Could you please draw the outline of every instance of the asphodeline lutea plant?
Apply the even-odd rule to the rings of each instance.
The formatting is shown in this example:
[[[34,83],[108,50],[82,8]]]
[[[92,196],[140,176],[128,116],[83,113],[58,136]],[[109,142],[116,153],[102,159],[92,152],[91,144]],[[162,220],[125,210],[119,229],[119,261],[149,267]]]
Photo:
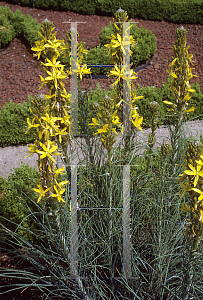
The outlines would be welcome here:
[[[186,38],[187,30],[182,26],[176,30],[176,41],[174,47],[174,54],[173,61],[168,66],[172,68],[165,70],[169,73],[169,77],[173,77],[173,81],[168,85],[170,85],[170,89],[173,93],[172,94],[174,98],[174,102],[166,101],[162,101],[167,105],[171,107],[168,111],[173,111],[175,119],[174,127],[171,144],[173,149],[174,157],[174,162],[177,154],[178,141],[181,135],[181,129],[184,121],[189,113],[194,111],[194,107],[187,109],[188,103],[191,97],[191,93],[196,91],[190,87],[189,80],[193,77],[199,77],[192,74],[192,69],[189,65],[189,61],[192,65],[192,59],[193,55],[188,53],[187,49],[191,46],[186,47]]]
[[[186,169],[182,175],[181,173],[179,179],[180,181],[184,180],[184,183],[180,182],[180,185],[183,191],[181,200],[185,194],[189,192],[190,198],[190,202],[189,207],[184,201],[181,206],[181,210],[188,213],[190,217],[187,219],[186,228],[185,234],[191,238],[192,242],[189,259],[189,265],[186,276],[185,280],[186,284],[184,300],[188,299],[188,297],[192,283],[193,276],[194,272],[193,264],[196,256],[199,242],[202,237],[203,231],[203,175],[203,152],[202,145],[197,141],[192,141],[189,145],[186,151],[186,155],[184,159]]]
[[[133,52],[129,49],[127,50],[123,47],[126,45],[130,46],[131,44],[134,48],[136,42],[131,35],[130,37],[128,32],[132,26],[131,24],[125,32],[123,37],[123,22],[127,21],[128,17],[126,12],[120,8],[115,14],[116,20],[114,20],[115,34],[107,38],[111,39],[110,44],[106,44],[105,47],[109,48],[109,53],[112,48],[115,48],[115,50],[112,54],[111,58],[111,62],[115,63],[114,70],[109,72],[108,76],[113,76],[118,77],[112,85],[115,89],[117,95],[116,99],[112,94],[112,98],[117,102],[116,107],[118,108],[119,120],[123,125],[122,112],[125,116],[124,107],[124,99],[123,95],[124,79],[127,84],[128,89],[126,89],[126,100],[125,104],[128,109],[129,113],[129,119],[134,126],[133,131],[137,128],[142,130],[141,126],[142,124],[143,118],[139,116],[137,111],[137,107],[135,107],[135,101],[143,98],[143,96],[136,97],[136,91],[132,82],[130,81],[133,79],[137,79],[137,75],[134,71],[129,69],[127,65],[124,65],[123,54],[124,54],[127,60]],[[130,137],[126,135],[125,140],[125,152],[128,146]],[[130,89],[130,96],[127,90]],[[127,123],[128,121],[127,117],[126,119]]]
[[[179,180],[183,180],[188,179],[184,183],[180,183],[181,187],[183,190],[183,197],[187,191],[189,193],[191,198],[190,207],[184,202],[182,205],[181,210],[190,213],[190,218],[186,220],[188,221],[186,229],[186,237],[189,233],[194,239],[194,244],[193,250],[196,251],[198,243],[199,238],[202,237],[203,229],[203,202],[202,204],[203,196],[203,154],[202,145],[196,141],[190,143],[186,152],[186,157],[184,158],[185,164],[186,169],[182,175],[181,173]]]
[[[172,68],[165,70],[169,73],[169,77],[173,77],[173,81],[170,85],[170,90],[174,93],[172,93],[175,99],[174,103],[167,101],[162,101],[166,104],[171,106],[170,110],[174,111],[177,114],[179,123],[182,117],[188,113],[194,111],[194,107],[187,110],[188,101],[191,97],[190,93],[194,93],[195,91],[189,84],[189,80],[193,77],[199,77],[192,74],[192,69],[189,65],[189,61],[193,65],[192,59],[193,55],[188,53],[187,49],[188,50],[190,46],[186,47],[186,38],[187,30],[182,26],[176,30],[176,41],[174,47],[174,58],[172,55],[173,61],[168,66]]]
[[[33,190],[39,194],[38,203],[45,195],[50,201],[50,205],[54,204],[56,197],[59,202],[64,202],[62,195],[65,191],[64,186],[69,182],[67,181],[58,182],[59,175],[64,175],[65,167],[56,169],[54,165],[55,161],[55,156],[61,155],[62,157],[66,157],[66,149],[65,145],[71,141],[70,100],[70,94],[67,94],[63,80],[66,79],[71,72],[70,71],[64,72],[64,65],[60,65],[60,61],[57,61],[58,56],[68,49],[68,44],[64,45],[64,41],[58,40],[51,33],[54,29],[49,21],[45,20],[42,24],[41,29],[45,36],[38,32],[42,39],[40,43],[36,41],[36,46],[31,49],[38,52],[32,56],[38,56],[39,60],[41,53],[43,53],[50,58],[45,58],[45,63],[41,62],[45,71],[49,76],[45,78],[41,77],[42,85],[47,84],[49,91],[49,95],[41,95],[37,100],[33,100],[34,108],[29,110],[33,113],[33,119],[30,121],[28,117],[28,131],[32,128],[36,128],[36,139],[34,145],[29,145],[30,155],[37,153],[39,157],[38,162],[39,171],[41,176],[37,183],[37,189]],[[84,67],[78,75],[88,72]],[[69,160],[64,162],[69,165]]]
[[[102,103],[102,107],[97,103],[93,103],[92,107],[93,107],[94,112],[97,113],[97,118],[92,118],[93,123],[87,124],[90,126],[96,126],[98,129],[96,133],[94,133],[94,135],[101,134],[101,139],[103,147],[107,150],[108,154],[108,162],[111,173],[111,151],[114,143],[116,142],[115,135],[117,135],[116,129],[119,128],[121,129],[121,134],[123,129],[119,120],[118,113],[117,115],[117,110],[114,110],[115,106],[115,104],[112,98],[106,95],[103,100]]]

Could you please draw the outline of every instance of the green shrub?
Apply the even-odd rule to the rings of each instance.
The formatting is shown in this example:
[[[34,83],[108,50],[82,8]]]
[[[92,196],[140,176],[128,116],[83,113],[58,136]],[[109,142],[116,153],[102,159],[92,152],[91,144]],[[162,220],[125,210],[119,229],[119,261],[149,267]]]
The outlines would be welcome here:
[[[26,135],[25,133],[27,125],[27,117],[31,118],[31,114],[29,110],[29,107],[33,107],[31,103],[26,103],[24,100],[23,104],[16,104],[11,101],[10,100],[9,104],[4,105],[2,109],[0,111],[0,147],[4,147],[12,145],[26,144],[31,143],[34,141],[35,137],[34,132],[36,132],[32,129]]]
[[[21,12],[19,9],[17,9],[14,14],[13,17],[12,24],[14,28],[15,32],[18,36],[23,32],[23,23],[25,19],[25,17]]]
[[[64,1],[59,1],[60,3],[60,10],[67,11],[71,11],[76,12],[80,14],[85,14],[94,15],[96,10],[96,1],[90,0],[92,1],[86,0],[79,0],[75,1],[67,0],[62,0]]]
[[[33,7],[38,8],[57,10],[59,6],[59,1],[57,0],[33,0],[32,3],[33,3]]]
[[[8,43],[12,41],[16,34],[13,26],[8,18],[9,15],[11,20],[12,14],[7,7],[0,6],[0,48],[1,48],[5,47]]]
[[[36,20],[27,13],[26,12],[26,16],[23,23],[23,33],[24,37],[29,44],[31,48],[32,47],[35,45],[35,41],[41,41],[41,37],[38,34],[38,32],[41,26],[41,24],[39,24],[37,20]]]
[[[6,6],[6,7],[1,6],[0,9],[0,27],[6,27],[1,30],[0,31],[0,47],[6,46],[5,45],[9,42],[11,42],[17,35],[17,37],[21,36],[25,43],[27,43],[29,47],[32,47],[35,43],[35,41],[37,41],[41,40],[41,38],[38,34],[41,25],[39,24],[37,20],[36,20],[27,13],[25,17],[18,8],[13,15],[12,11]]]
[[[97,46],[92,49],[91,48],[85,57],[84,55],[84,58],[82,62],[83,64],[92,65],[112,65],[110,62],[110,56],[108,56],[107,48],[99,44],[98,46]],[[104,75],[109,74],[107,73],[113,70],[113,68],[111,67],[91,67],[91,74],[94,75]],[[111,54],[112,54],[114,50],[111,50]]]
[[[22,223],[21,222],[27,215],[26,208],[23,202],[23,197],[31,209],[31,210],[35,211],[35,206],[32,201],[26,198],[23,193],[26,193],[33,201],[37,201],[38,196],[33,192],[32,188],[36,187],[36,182],[39,178],[38,176],[36,167],[32,168],[26,165],[21,162],[21,168],[14,168],[15,172],[8,175],[8,180],[0,176],[0,223],[9,229],[13,231],[17,230],[17,232],[25,238],[27,238],[32,241],[34,239],[31,235],[26,229],[34,229],[36,227],[34,223],[30,217],[26,218]],[[17,229],[17,225],[21,224],[25,229],[20,227]],[[17,192],[16,188],[18,188],[19,193],[19,197]],[[10,220],[12,222],[8,222],[6,219]]]
[[[138,108],[139,113],[143,118],[143,126],[144,128],[149,127],[149,124],[151,124],[151,120],[150,103],[153,101],[159,102],[158,103],[160,107],[160,114],[158,120],[158,126],[162,125],[163,123],[162,117],[164,116],[166,110],[165,109],[165,105],[162,100],[162,96],[159,90],[159,88],[151,86],[145,87],[140,87],[139,83],[136,91],[136,95],[139,96],[143,96],[143,98],[138,100],[136,103],[136,105]]]
[[[200,87],[198,83],[194,83],[196,84],[191,84],[191,88],[194,89],[195,89],[196,92],[194,93],[192,93],[191,98],[188,102],[190,106],[188,107],[192,107],[192,105],[195,109],[194,112],[193,112],[189,114],[190,118],[194,118],[197,117],[202,120],[203,118],[203,95],[201,91],[200,92]]]
[[[133,62],[133,67],[135,70],[135,67],[144,62],[150,59],[155,53],[157,49],[156,46],[156,38],[154,34],[148,29],[143,28],[138,28],[136,24],[132,24],[132,26],[130,29],[130,34],[137,43],[134,48],[130,47],[133,52],[133,53],[131,57],[131,62]],[[105,44],[109,44],[111,40],[107,38],[107,36],[111,37],[111,34],[115,34],[114,26],[112,22],[110,22],[107,27],[102,28],[100,35],[100,42],[101,46],[104,46]]]

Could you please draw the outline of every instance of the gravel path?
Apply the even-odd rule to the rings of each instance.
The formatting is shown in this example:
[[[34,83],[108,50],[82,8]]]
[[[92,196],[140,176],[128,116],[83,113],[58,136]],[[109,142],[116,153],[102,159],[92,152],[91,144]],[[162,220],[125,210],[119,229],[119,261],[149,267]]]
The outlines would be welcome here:
[[[3,148],[0,148],[0,176],[7,178],[9,174],[16,168],[21,167],[21,161],[27,164],[31,167],[37,166],[37,161],[38,155],[36,154],[27,158],[24,157],[29,155],[25,152],[29,150],[27,145],[16,146],[11,146]],[[184,128],[186,132],[187,137],[193,136],[197,138],[201,135],[203,135],[203,120],[200,121],[190,121],[185,123]],[[166,126],[160,126],[156,132],[156,142],[155,147],[159,146],[163,141],[170,137]],[[147,141],[147,135],[150,131],[150,129],[146,129],[148,130],[143,130],[143,132],[139,131],[137,137],[138,143],[142,143]],[[81,152],[78,147],[77,147],[73,153],[73,157],[76,157],[72,160],[72,164],[77,164],[83,156]],[[114,147],[116,147],[121,138],[121,134],[119,132],[117,141]],[[71,151],[67,151],[68,155]],[[61,162],[60,158],[58,162]],[[60,167],[63,164],[61,163]],[[77,140],[79,139],[81,138],[77,138]]]

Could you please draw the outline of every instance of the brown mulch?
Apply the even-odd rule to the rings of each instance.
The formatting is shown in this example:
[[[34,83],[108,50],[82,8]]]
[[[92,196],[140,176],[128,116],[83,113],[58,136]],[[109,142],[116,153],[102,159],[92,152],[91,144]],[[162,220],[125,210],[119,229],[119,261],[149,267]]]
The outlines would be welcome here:
[[[22,103],[23,100],[28,101],[27,95],[32,96],[39,93],[48,93],[48,90],[44,87],[39,91],[41,83],[39,75],[45,77],[46,74],[40,65],[40,61],[33,57],[33,51],[19,39],[15,38],[10,44],[8,48],[4,51],[0,52],[1,78],[0,99],[0,108],[11,100],[16,103]],[[53,24],[57,33],[56,38],[66,40],[66,33],[70,28],[71,24],[62,24],[61,21],[75,21],[86,22],[86,24],[77,24],[79,36],[78,41],[86,41],[86,46],[90,49],[98,45],[100,32],[102,28],[108,25],[110,21],[113,22],[113,17],[90,15],[82,15],[72,12],[68,12],[49,11],[35,8],[25,7],[16,4],[12,4],[2,1],[0,5],[7,6],[14,12],[19,8],[24,15],[28,14],[41,23],[47,17]],[[134,18],[133,21],[140,22],[136,24],[139,28],[143,27],[152,31],[155,35],[157,39],[157,50],[150,64],[147,68],[138,72],[138,79],[133,81],[138,83],[142,86],[154,86],[161,87],[163,82],[167,82],[168,73],[165,71],[172,60],[176,29],[182,25],[163,21],[153,21]],[[201,91],[203,92],[202,80],[203,70],[202,52],[203,40],[203,25],[194,25],[182,24],[188,30],[187,37],[187,45],[190,45],[188,52],[193,55],[195,60],[192,72],[200,77],[193,77],[189,83],[199,83]],[[110,85],[113,79],[97,79],[92,81],[95,89],[97,82],[100,82],[101,87],[110,90]],[[83,79],[82,85],[82,89],[89,83],[89,79]],[[70,79],[67,79],[68,91],[70,86],[69,83]]]

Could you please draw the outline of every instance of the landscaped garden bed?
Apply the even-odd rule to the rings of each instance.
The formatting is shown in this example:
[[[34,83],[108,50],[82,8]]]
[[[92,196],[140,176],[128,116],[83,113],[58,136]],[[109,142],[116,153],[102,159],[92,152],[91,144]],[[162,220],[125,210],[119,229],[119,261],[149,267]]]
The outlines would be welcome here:
[[[184,27],[177,28],[175,36],[174,57],[168,59],[168,66],[170,93],[165,85],[156,99],[153,87],[143,90],[138,84],[139,95],[134,88],[134,81],[130,81],[131,76],[136,80],[133,70],[126,74],[121,67],[123,62],[123,52],[130,56],[132,52],[128,49],[124,50],[122,42],[125,38],[121,27],[114,24],[117,34],[111,36],[110,48],[114,43],[115,52],[113,73],[114,77],[113,84],[116,88],[109,94],[98,89],[94,94],[81,92],[82,75],[90,73],[85,66],[78,66],[77,70],[70,71],[79,73],[77,81],[79,94],[78,125],[79,132],[84,135],[87,147],[80,147],[85,157],[78,165],[73,165],[72,154],[67,155],[67,147],[76,142],[73,134],[75,123],[72,128],[71,111],[76,102],[71,102],[74,91],[71,96],[62,83],[67,75],[58,61],[59,51],[63,51],[63,43],[57,43],[51,31],[53,24],[46,17],[40,28],[42,40],[36,43],[29,51],[35,53],[38,61],[43,52],[43,61],[44,73],[40,78],[47,86],[47,91],[29,98],[29,106],[16,107],[11,103],[7,109],[2,109],[2,123],[7,122],[11,131],[8,138],[2,139],[2,145],[6,146],[13,141],[22,142],[23,136],[32,130],[31,140],[35,144],[29,144],[29,154],[38,154],[38,170],[23,166],[10,175],[8,181],[0,177],[1,241],[1,280],[0,293],[9,297],[40,297],[35,288],[42,292],[45,299],[136,299],[170,300],[179,299],[187,300],[191,295],[200,300],[203,293],[202,280],[202,236],[203,230],[202,181],[203,149],[202,140],[187,139],[183,127],[184,122],[193,114],[200,119],[201,105],[195,99],[202,99],[202,95],[197,85],[190,86],[193,72],[188,68],[193,56],[186,51],[186,40],[187,32]],[[155,133],[160,124],[168,125],[169,132],[169,142],[164,142],[155,150],[156,137]],[[137,131],[142,131],[142,126],[151,130],[142,146],[144,150],[141,156],[138,152]],[[115,12],[116,21],[124,21],[128,14],[120,9]],[[112,148],[116,141],[117,132],[121,132],[123,147]],[[5,293],[12,286],[21,292],[17,295]],[[130,98],[130,114],[125,118],[127,110],[123,96],[127,102]],[[56,164],[55,157],[61,155],[63,167]],[[81,62],[83,47],[78,47],[78,58]],[[131,134],[126,136],[126,130],[130,120]],[[125,80],[130,84],[129,95],[126,90]],[[20,129],[19,138],[15,131],[15,127]],[[19,261],[19,265],[15,265],[15,254]],[[23,29],[25,34],[29,32],[28,26]],[[77,53],[72,53],[72,63]],[[101,160],[106,150],[105,160]],[[136,41],[130,37],[130,43]],[[24,123],[27,118],[27,129]],[[15,125],[18,120],[20,126]]]

